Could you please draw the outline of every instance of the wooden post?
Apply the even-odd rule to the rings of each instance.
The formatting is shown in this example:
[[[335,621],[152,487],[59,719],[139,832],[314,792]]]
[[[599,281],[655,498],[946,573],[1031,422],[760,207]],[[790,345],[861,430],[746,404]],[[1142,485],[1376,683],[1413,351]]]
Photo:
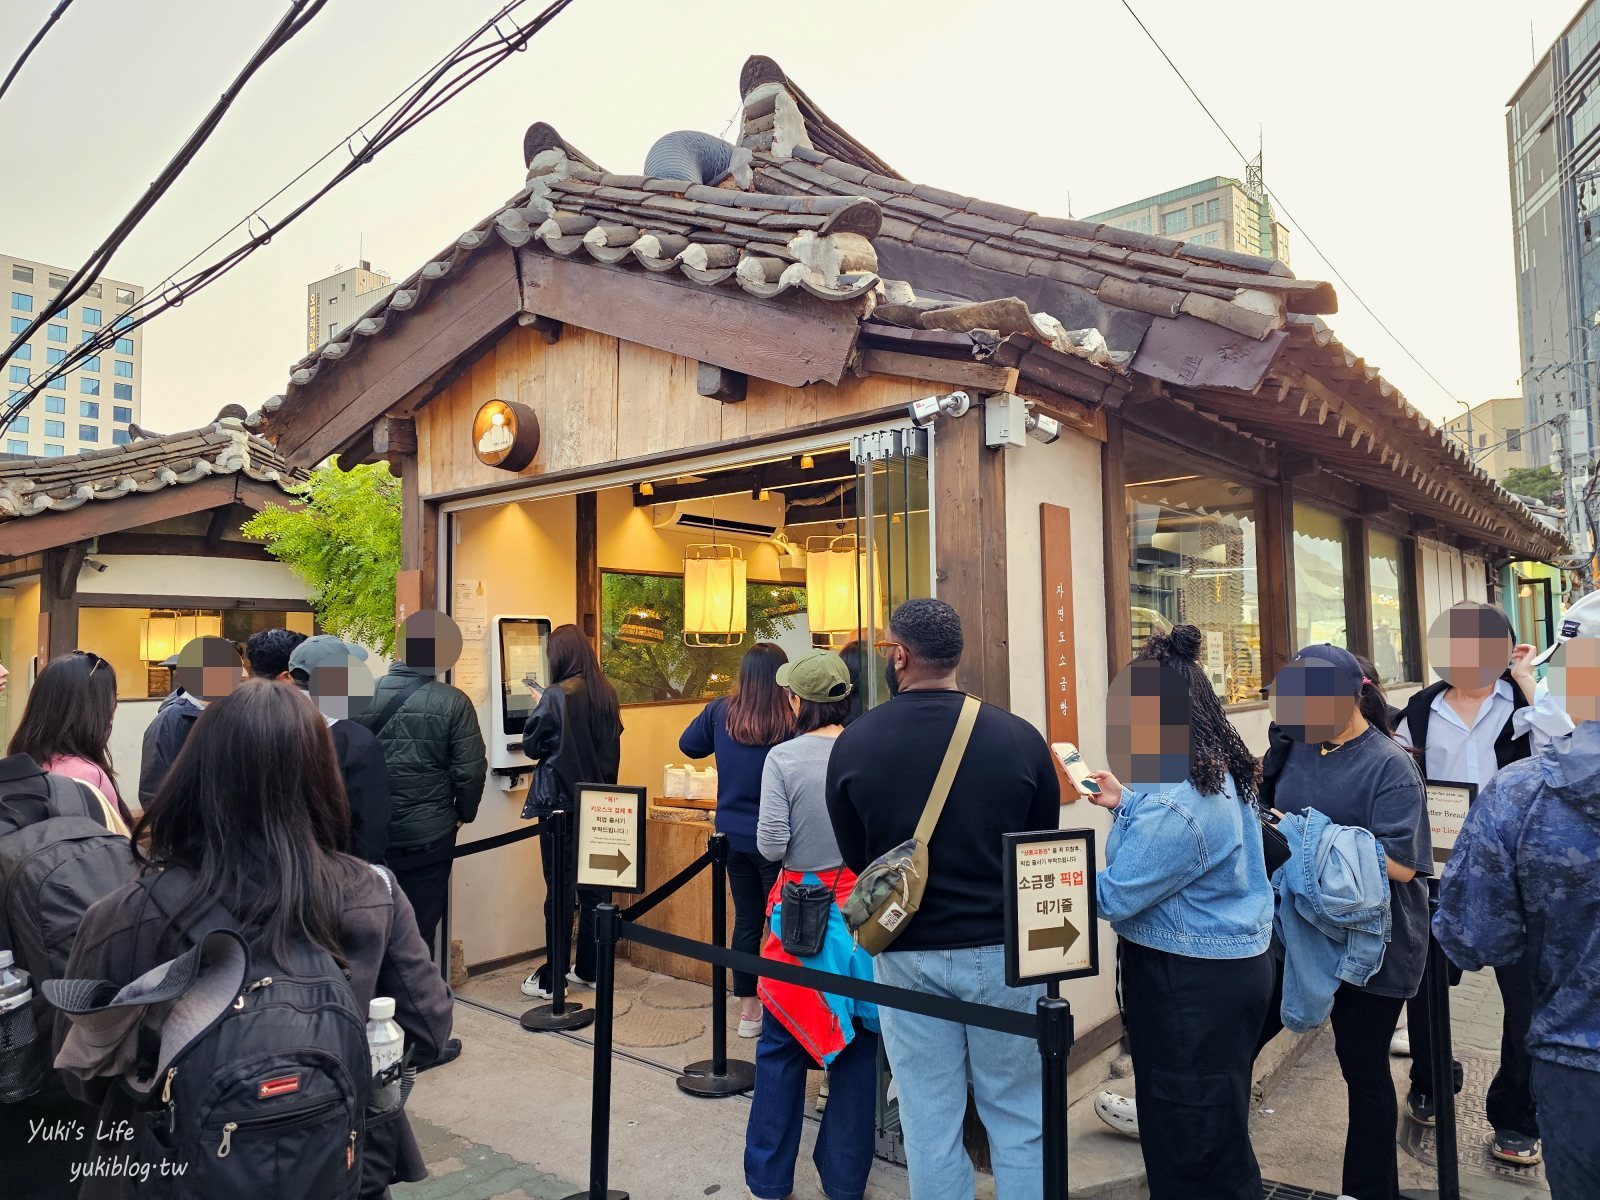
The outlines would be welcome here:
[[[580,629],[598,651],[599,647],[600,579],[598,552],[597,493],[585,492],[576,496],[576,557],[577,583],[576,610]]]
[[[1007,602],[1005,500],[1003,455],[987,451],[983,445],[983,421],[969,419],[942,422],[933,439],[937,595],[960,613],[966,646],[959,676],[963,689],[1001,707],[1009,705],[1009,659]]]
[[[41,574],[39,654],[41,667],[50,659],[73,650],[76,646],[78,633],[77,579],[87,553],[88,542],[78,542],[66,546],[49,549],[44,552],[44,568]]]
[[[438,608],[437,582],[438,576],[435,550],[437,530],[437,506],[420,495],[417,455],[413,453],[395,453],[390,460],[391,470],[398,474],[402,485],[402,525],[401,572],[416,572],[416,583],[407,583],[414,602],[424,609]],[[402,620],[400,598],[397,593],[397,620]]]
[[[1125,480],[1125,424],[1122,417],[1108,414],[1106,421],[1106,439],[1102,447],[1102,519],[1104,550],[1106,627],[1109,672],[1114,676],[1132,658],[1131,559]]]

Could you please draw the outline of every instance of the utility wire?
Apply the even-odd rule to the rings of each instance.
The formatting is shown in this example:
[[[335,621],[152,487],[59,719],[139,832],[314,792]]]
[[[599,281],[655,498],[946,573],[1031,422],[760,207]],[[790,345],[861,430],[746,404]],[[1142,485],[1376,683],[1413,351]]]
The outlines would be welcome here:
[[[42,41],[51,28],[60,18],[71,4],[73,0],[61,0],[47,18],[43,26],[28,43],[0,85],[0,98],[2,98],[34,50]]]
[[[1303,223],[1296,221],[1277,193],[1268,188],[1263,180],[1263,188],[1276,204],[1287,221],[1293,225],[1311,248],[1327,265],[1338,281],[1405,355],[1447,396],[1457,404],[1464,404],[1406,345],[1379,316],[1311,237]],[[1123,6],[1213,124],[1240,158],[1248,165],[1251,160],[1228,132],[1127,0],[1120,0]]]
[[[378,112],[400,105],[370,137],[361,126],[346,143],[351,157],[321,188],[279,220],[270,224],[256,211],[227,232],[248,224],[250,239],[183,280],[170,276],[159,290],[152,290],[93,337],[79,344],[62,360],[34,379],[0,410],[0,435],[50,382],[72,372],[87,359],[112,347],[117,337],[184,303],[189,297],[225,275],[381,151],[509,57],[526,49],[529,40],[573,1],[556,0],[531,20],[503,32],[499,23],[532,0],[511,0],[401,95]],[[274,194],[273,199],[332,155],[331,151]]]
[[[86,295],[115,253],[203,147],[249,79],[316,16],[328,0],[291,0],[291,6],[211,109],[136,204],[86,260],[57,296],[43,305],[37,315],[0,356],[0,366],[4,366],[20,347],[55,315]]]

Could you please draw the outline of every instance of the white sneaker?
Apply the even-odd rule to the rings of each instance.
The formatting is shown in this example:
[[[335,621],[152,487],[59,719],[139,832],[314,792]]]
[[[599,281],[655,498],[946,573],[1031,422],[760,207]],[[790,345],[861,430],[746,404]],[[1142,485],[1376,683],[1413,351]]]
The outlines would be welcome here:
[[[762,1031],[762,1019],[759,1015],[756,1019],[740,1018],[737,1029],[737,1036],[746,1039],[758,1038]]]
[[[544,980],[544,976],[547,972],[547,967],[541,967],[527,977],[521,985],[521,990],[524,995],[532,998],[545,999],[551,999],[553,994],[549,986]]]
[[[1396,1031],[1390,1042],[1390,1054],[1395,1057],[1407,1058],[1411,1056],[1411,1047],[1408,1028],[1401,1028]]]
[[[1093,1106],[1097,1116],[1114,1131],[1125,1136],[1139,1138],[1139,1130],[1136,1100],[1110,1091],[1101,1091],[1095,1098]]]
[[[586,990],[594,990],[596,985],[595,981],[585,979],[579,975],[575,968],[568,971],[566,975],[566,979],[568,983]]]

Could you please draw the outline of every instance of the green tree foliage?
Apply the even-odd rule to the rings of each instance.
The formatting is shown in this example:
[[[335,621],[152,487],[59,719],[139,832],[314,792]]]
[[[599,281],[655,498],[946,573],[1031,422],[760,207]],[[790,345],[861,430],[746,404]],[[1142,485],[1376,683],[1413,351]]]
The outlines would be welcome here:
[[[359,466],[344,472],[330,459],[295,490],[303,506],[293,509],[270,504],[242,527],[247,536],[264,541],[271,555],[289,565],[311,590],[310,600],[323,627],[331,633],[392,653],[395,634],[396,576],[400,565],[401,527],[401,485],[384,463]]]
[[[1562,499],[1562,486],[1559,476],[1548,465],[1530,468],[1522,467],[1510,469],[1500,481],[1502,487],[1515,494],[1535,498],[1550,504],[1560,504]]]

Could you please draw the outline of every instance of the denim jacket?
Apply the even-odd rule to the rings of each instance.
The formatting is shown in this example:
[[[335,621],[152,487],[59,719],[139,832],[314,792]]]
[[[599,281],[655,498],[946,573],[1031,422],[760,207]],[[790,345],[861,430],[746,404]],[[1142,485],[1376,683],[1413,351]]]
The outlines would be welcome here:
[[[1193,958],[1236,959],[1258,955],[1269,947],[1272,927],[1272,891],[1265,874],[1260,828],[1253,808],[1239,800],[1232,777],[1227,777],[1222,795],[1203,795],[1189,781],[1158,791],[1126,788],[1107,842],[1107,866],[1096,878],[1099,913],[1119,936],[1147,947]]]
[[[1284,979],[1281,1015],[1284,1025],[1295,1032],[1312,1031],[1328,1019],[1340,981],[1364,987],[1380,970],[1390,933],[1390,894],[1384,850],[1369,830],[1333,824],[1326,815],[1310,807],[1302,813],[1287,813],[1278,824],[1290,843],[1291,859],[1274,875],[1279,900],[1274,928],[1284,949]]]

